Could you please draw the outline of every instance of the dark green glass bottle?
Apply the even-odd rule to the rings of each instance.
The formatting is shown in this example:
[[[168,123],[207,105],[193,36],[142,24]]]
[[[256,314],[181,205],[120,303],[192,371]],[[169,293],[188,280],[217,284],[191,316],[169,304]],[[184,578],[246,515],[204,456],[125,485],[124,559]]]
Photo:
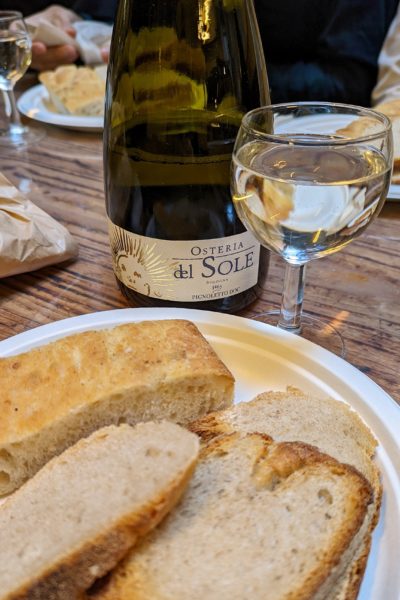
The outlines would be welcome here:
[[[267,78],[261,43],[252,0],[119,0],[111,47],[107,84],[104,146],[106,204],[114,269],[119,285],[131,304],[177,306],[236,312],[256,299],[267,270],[268,255],[244,228],[235,213],[230,194],[230,163],[235,137],[244,113],[269,101]]]

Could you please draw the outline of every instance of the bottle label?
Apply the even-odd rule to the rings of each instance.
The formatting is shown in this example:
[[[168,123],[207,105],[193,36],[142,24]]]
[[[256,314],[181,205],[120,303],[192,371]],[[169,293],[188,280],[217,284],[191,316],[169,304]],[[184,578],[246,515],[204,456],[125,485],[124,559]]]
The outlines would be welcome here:
[[[189,241],[171,241],[149,238],[135,234],[115,225],[109,219],[109,230],[114,272],[117,278],[126,286],[144,295],[165,300],[188,302],[198,302],[232,296],[247,290],[257,283],[260,252],[260,245],[252,235],[247,232],[223,238]]]

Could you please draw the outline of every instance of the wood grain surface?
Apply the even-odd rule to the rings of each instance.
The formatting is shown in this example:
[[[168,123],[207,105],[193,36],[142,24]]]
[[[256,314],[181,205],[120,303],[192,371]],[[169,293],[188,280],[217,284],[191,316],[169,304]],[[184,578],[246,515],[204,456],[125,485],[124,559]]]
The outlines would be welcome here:
[[[102,167],[102,148],[101,135],[61,129],[28,121],[30,126],[45,131],[46,135],[36,146],[21,151],[0,147],[0,170],[34,202],[66,226],[79,243],[80,257],[75,261],[0,280],[0,340],[49,322],[91,312],[127,307],[127,303],[118,288],[112,270],[105,215]],[[387,203],[379,217],[362,236],[340,252],[309,264],[307,270],[304,310],[333,324],[344,336],[347,351],[346,360],[364,372],[400,403],[399,363],[400,357],[400,200]],[[261,299],[240,314],[249,316],[278,306],[282,287],[283,261],[274,255],[271,260],[268,279]]]

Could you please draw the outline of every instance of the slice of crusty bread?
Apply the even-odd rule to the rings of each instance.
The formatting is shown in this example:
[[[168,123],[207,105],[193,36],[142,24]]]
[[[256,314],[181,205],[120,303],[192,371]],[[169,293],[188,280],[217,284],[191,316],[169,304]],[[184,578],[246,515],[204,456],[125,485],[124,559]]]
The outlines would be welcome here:
[[[46,88],[49,94],[51,102],[54,106],[57,112],[64,114],[87,116],[102,116],[104,111],[105,85],[105,80],[98,71],[89,67],[72,65],[63,65],[52,71],[44,71],[39,74],[39,79]]]
[[[70,448],[49,463],[0,507],[0,596],[1,600],[74,600],[80,592],[88,588],[95,579],[108,571],[122,558],[138,539],[156,525],[179,499],[193,471],[198,454],[198,437],[177,425],[166,422],[140,424],[134,428],[127,425],[105,427]]]
[[[133,323],[104,330],[81,333],[64,338],[21,355],[0,359],[0,495],[13,491],[50,459],[80,439],[102,426],[124,422],[132,424],[142,421],[165,418],[180,423],[185,423],[209,412],[227,406],[232,402],[234,381],[232,376],[194,324],[182,319]]]
[[[400,183],[400,99],[385,102],[372,107],[377,111],[382,113],[389,117],[392,123],[393,145],[393,168],[392,183],[396,184]]]
[[[351,465],[358,469],[371,483],[374,494],[374,501],[368,509],[368,525],[351,562],[343,576],[336,596],[331,597],[349,600],[356,597],[365,569],[371,542],[371,533],[378,520],[382,493],[378,468],[372,460],[377,443],[369,428],[365,425],[356,412],[345,404],[329,398],[320,398],[305,393],[293,387],[288,387],[286,392],[268,392],[261,394],[250,402],[242,403],[223,411],[212,413],[188,426],[205,440],[236,431],[246,433],[255,431],[269,434],[277,441],[293,441],[298,440],[311,444],[340,461]]]
[[[400,100],[393,100],[373,107],[373,109],[384,114],[389,117],[392,123],[393,143],[393,153],[394,159],[393,166],[392,183],[400,183]],[[368,117],[362,117],[353,121],[348,125],[336,131],[338,135],[354,139],[361,136],[372,135],[381,130],[381,125],[376,121]]]
[[[268,436],[231,434],[212,441],[202,448],[197,468],[181,501],[162,523],[137,545],[96,591],[91,592],[87,597],[98,600],[225,600],[279,600],[292,598],[298,600],[324,600],[328,592],[335,584],[354,549],[353,545],[362,532],[372,494],[370,486],[364,477],[351,467],[337,462],[311,446],[299,443],[274,443]]]
[[[316,446],[323,452],[330,455],[339,461],[350,464],[359,470],[372,484],[375,492],[380,492],[381,488],[377,466],[372,460],[377,444],[375,437],[356,412],[344,403],[330,398],[321,398],[304,392],[290,385],[285,392],[271,391],[260,394],[253,400],[237,404],[225,410],[211,413],[189,424],[189,428],[206,441],[218,436],[235,432],[248,433],[253,432],[266,433],[276,441],[299,441]]]

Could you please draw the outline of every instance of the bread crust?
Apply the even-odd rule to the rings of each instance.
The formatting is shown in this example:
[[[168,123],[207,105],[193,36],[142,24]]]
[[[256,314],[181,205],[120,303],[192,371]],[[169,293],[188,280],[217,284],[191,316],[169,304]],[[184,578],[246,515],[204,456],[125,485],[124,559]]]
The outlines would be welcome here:
[[[0,422],[0,441],[2,445],[20,442],[27,436],[60,418],[69,410],[77,410],[83,404],[95,404],[104,393],[116,393],[120,389],[134,385],[144,387],[169,381],[178,381],[188,376],[222,377],[233,386],[233,376],[193,323],[183,320],[164,320],[125,324],[109,329],[83,332],[66,337],[19,355],[0,359],[0,388],[2,392],[0,403],[2,418]]]
[[[269,485],[278,478],[286,479],[296,471],[313,466],[323,465],[330,468],[334,475],[351,476],[354,487],[352,500],[356,514],[353,522],[344,533],[343,539],[337,539],[330,558],[323,561],[323,566],[310,575],[308,580],[290,594],[286,596],[285,600],[310,600],[318,595],[318,591],[334,569],[340,564],[343,555],[367,517],[367,508],[373,501],[373,490],[371,485],[359,471],[350,465],[340,463],[313,446],[299,442],[287,442],[275,443],[271,437],[265,434],[249,434],[245,436],[258,436],[263,438],[265,445],[257,460],[258,468],[253,475],[261,468],[265,471],[264,461],[268,461],[268,471],[263,473],[262,484]],[[352,600],[357,596],[367,560],[371,540],[370,535],[361,555],[353,566],[351,580],[344,600]],[[201,449],[200,458],[226,451],[229,447],[230,441],[234,441],[240,438],[240,433],[234,432],[214,439]]]
[[[11,592],[1,596],[1,600],[74,600],[82,595],[93,583],[97,579],[109,572],[139,540],[158,524],[180,499],[194,471],[197,459],[197,442],[193,435],[193,446],[181,467],[170,480],[161,487],[159,491],[132,512],[116,517],[101,531],[82,541],[63,555],[36,574],[32,574],[30,579]],[[88,446],[92,448],[108,435],[109,430],[115,431],[121,428],[107,427],[96,432],[89,438],[82,440],[63,454],[49,462],[35,478],[25,484],[16,494],[32,488],[32,484],[40,478],[39,484],[44,480],[51,480],[52,473],[67,460],[71,463],[76,462],[76,470],[80,465],[79,461],[81,450]],[[13,495],[6,502],[13,503]],[[157,433],[149,427],[148,433]],[[69,510],[74,511],[72,505]]]
[[[77,549],[58,563],[50,567],[37,578],[35,582],[31,582],[13,594],[6,596],[3,600],[72,600],[91,586],[95,580],[105,575],[119,562],[136,543],[143,536],[156,526],[179,500],[192,475],[195,464],[193,463],[187,471],[182,479],[177,479],[150,504],[144,505],[141,514],[133,515],[125,519],[121,519],[114,525],[112,530],[100,533],[82,547]],[[94,571],[93,564],[97,567]]]
[[[377,467],[371,463],[376,445],[376,441],[355,413],[348,412],[349,418],[353,423],[356,432],[360,427],[368,445],[365,449],[366,454],[370,457],[371,467],[368,473],[371,478],[369,482],[373,485],[374,501],[368,511],[369,524],[367,528],[363,540],[354,556],[354,560],[350,562],[340,585],[338,595],[331,598],[343,600],[354,600],[357,596],[362,580],[367,562],[371,543],[372,532],[378,522],[382,497],[382,488]],[[282,414],[285,410],[285,402],[290,396],[307,401],[307,396],[297,388],[289,387],[286,392],[273,392],[261,394],[244,406],[237,407],[235,406],[229,409],[212,413],[190,424],[189,429],[198,435],[207,444],[211,440],[240,430],[240,417],[237,422],[235,417],[238,410],[243,409],[251,412],[253,409],[260,412],[259,423],[259,429],[264,433],[265,425],[262,420],[262,410],[267,411],[269,405],[281,405]],[[268,430],[268,433],[274,434],[273,430]],[[344,403],[336,403],[338,407]],[[343,404],[343,409],[348,410]]]
[[[321,559],[320,564],[289,593],[285,595],[285,600],[306,600],[317,599],[320,588],[341,564],[341,558],[364,522],[369,504],[372,500],[372,488],[363,476],[350,466],[341,464],[309,445],[296,442],[274,443],[269,436],[257,434],[249,434],[242,436],[235,433],[215,439],[201,448],[200,464],[224,459],[242,443],[244,452],[251,456],[251,477],[256,489],[269,489],[273,495],[280,486],[292,485],[293,477],[303,477],[305,472],[312,478],[314,472],[337,478],[345,477],[351,491],[347,500],[346,513],[352,517],[344,520],[327,553]],[[141,566],[147,562],[140,558],[141,547],[138,548],[139,560],[134,550],[116,569],[100,589],[86,596],[93,600],[164,600],[172,598],[168,593],[164,594],[152,580],[152,562],[146,566],[149,570],[141,571]],[[189,586],[178,596],[193,599],[199,597],[190,586],[190,582],[185,571],[186,565],[185,548],[182,548],[182,578]],[[158,536],[156,530],[150,539],[146,538],[143,551],[145,556],[148,548],[155,544],[155,549],[165,541],[162,535],[164,524],[161,524]],[[186,495],[182,502],[168,518],[168,529],[170,537],[174,521],[174,516],[181,511],[185,514],[189,509],[185,502]],[[228,573],[220,572],[221,581],[235,577],[240,577],[240,573]],[[176,528],[177,536],[187,522],[189,528],[191,521],[178,521]],[[219,597],[219,591],[214,589],[210,597],[215,598]],[[265,588],[259,598],[269,598]],[[207,515],[207,506],[201,505],[203,513]],[[210,546],[215,543],[210,537]],[[221,598],[228,598],[225,592]],[[193,484],[199,486],[199,480]],[[230,544],[236,541],[225,541]],[[332,583],[336,583],[334,577]]]
[[[302,434],[297,426],[297,420],[294,425],[289,421],[285,427],[278,428],[279,434],[273,429],[277,424],[284,421],[290,408],[290,403],[295,402],[298,406],[312,405],[315,412],[322,406],[328,407],[328,411],[323,418],[320,411],[315,419],[317,423],[324,419],[323,425],[326,426],[330,419],[344,417],[347,429],[351,428],[351,435],[360,438],[356,446],[361,446],[359,452],[364,454],[367,472],[362,472],[373,486],[377,505],[380,506],[382,491],[379,472],[373,460],[377,442],[370,430],[362,421],[358,415],[345,404],[330,398],[322,399],[313,397],[292,386],[288,386],[285,392],[277,392],[273,391],[261,393],[252,400],[219,411],[215,411],[188,424],[188,429],[198,435],[203,442],[207,443],[216,437],[237,431],[242,433],[252,431],[269,434],[277,441],[297,441]],[[312,445],[318,446],[321,451],[334,457],[340,462],[350,462],[331,452],[328,452],[324,446],[325,441],[322,437],[320,444],[315,441],[303,440]]]
[[[233,400],[234,379],[232,375],[194,324],[184,320],[161,320],[127,324],[108,329],[79,333],[16,356],[0,359],[0,413],[0,495],[12,492],[51,458],[99,427],[126,422],[133,425],[140,421],[165,418],[182,424],[207,412],[228,406]]]

